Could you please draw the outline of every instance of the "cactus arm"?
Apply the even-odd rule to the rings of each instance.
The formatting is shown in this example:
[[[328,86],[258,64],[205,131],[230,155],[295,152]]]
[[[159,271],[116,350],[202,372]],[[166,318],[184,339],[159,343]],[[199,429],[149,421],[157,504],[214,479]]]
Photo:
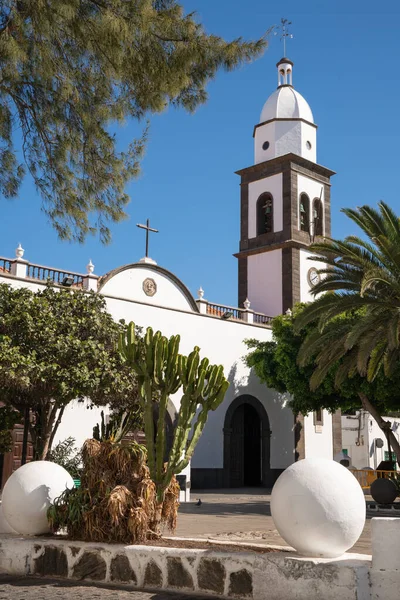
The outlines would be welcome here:
[[[156,446],[156,475],[157,483],[161,481],[163,477],[164,469],[164,459],[166,448],[165,423],[165,419],[167,411],[168,396],[165,390],[161,395],[159,405],[159,411],[157,427]]]
[[[180,473],[189,463],[191,459],[194,452],[196,446],[202,434],[205,425],[207,421],[207,417],[208,415],[207,411],[201,411],[194,427],[193,433],[187,448],[183,457],[180,461],[175,468],[175,474]]]
[[[144,404],[144,416],[145,434],[148,453],[148,462],[151,478],[155,481],[156,471],[155,458],[154,435],[153,408],[153,404],[152,399],[153,395],[152,391],[152,387],[150,379],[146,379],[142,387],[142,392],[144,396],[145,403]]]

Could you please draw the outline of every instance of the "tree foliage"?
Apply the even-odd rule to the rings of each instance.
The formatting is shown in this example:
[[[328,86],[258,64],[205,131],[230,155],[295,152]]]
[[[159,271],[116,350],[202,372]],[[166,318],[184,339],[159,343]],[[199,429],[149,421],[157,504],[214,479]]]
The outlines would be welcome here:
[[[31,410],[30,431],[36,458],[46,459],[66,405],[72,401],[87,398],[95,405],[110,404],[119,408],[128,407],[137,407],[137,389],[136,380],[129,369],[124,366],[117,349],[119,333],[124,330],[124,325],[116,323],[106,311],[104,298],[93,293],[88,294],[80,290],[56,290],[50,287],[35,293],[26,288],[14,289],[8,285],[0,284],[0,401],[17,410],[23,418],[26,406]]]
[[[383,371],[387,377],[399,371],[400,357],[400,220],[387,204],[379,202],[379,211],[367,206],[353,210],[347,209],[343,211],[350,219],[360,227],[364,238],[352,235],[342,240],[329,240],[315,244],[310,248],[319,254],[311,258],[324,264],[319,271],[322,276],[321,281],[313,288],[312,293],[319,296],[313,303],[309,304],[296,320],[297,330],[314,321],[318,328],[311,332],[300,352],[300,361],[304,364],[307,360],[315,358],[317,366],[311,380],[313,389],[321,384],[332,365],[341,359],[341,368],[337,371],[338,384],[349,375],[357,372],[371,382]]]
[[[61,238],[83,241],[88,234],[98,231],[103,242],[110,240],[109,224],[124,219],[128,197],[124,190],[127,182],[137,175],[147,136],[146,131],[122,153],[118,149],[109,125],[129,119],[141,120],[147,114],[163,111],[169,104],[192,111],[207,99],[206,86],[220,68],[230,70],[260,55],[266,46],[266,36],[253,42],[238,39],[228,42],[217,36],[207,34],[194,14],[185,15],[182,5],[174,0],[4,0],[0,8],[0,191],[7,199],[17,195],[26,167],[30,173],[44,201],[44,208]],[[23,161],[20,161],[14,145],[17,131],[21,134]]]
[[[12,431],[15,425],[21,422],[21,415],[16,411],[12,408],[8,406],[0,406],[0,455],[11,451],[12,447]]]
[[[314,323],[310,322],[301,330],[297,329],[296,324],[309,305],[296,305],[293,315],[281,315],[274,318],[272,322],[273,339],[269,342],[261,342],[257,340],[248,340],[249,353],[245,358],[246,365],[253,369],[262,382],[282,393],[288,393],[288,403],[295,414],[299,413],[306,414],[321,409],[326,409],[333,412],[339,409],[343,411],[360,409],[369,410],[386,436],[390,435],[390,441],[400,462],[400,447],[390,428],[390,422],[384,420],[383,415],[400,410],[400,369],[399,367],[389,380],[382,372],[371,382],[355,370],[350,374],[342,370],[343,360],[339,358],[325,373],[319,385],[310,389],[310,385],[316,369],[316,356],[309,353],[307,361],[302,362],[298,360],[301,351],[308,338],[319,332]],[[358,313],[339,316],[331,325],[334,330],[348,329],[358,318]],[[343,372],[348,374],[343,377]]]

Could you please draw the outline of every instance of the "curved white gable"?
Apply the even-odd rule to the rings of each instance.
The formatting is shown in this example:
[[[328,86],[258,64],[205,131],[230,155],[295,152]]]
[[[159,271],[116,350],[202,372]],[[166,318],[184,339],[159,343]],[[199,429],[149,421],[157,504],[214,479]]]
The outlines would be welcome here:
[[[101,294],[158,306],[177,309],[181,310],[197,312],[195,301],[185,286],[171,273],[160,267],[146,264],[135,263],[111,272],[104,278],[105,283],[101,284],[99,290]],[[146,280],[152,280],[156,286],[156,291],[154,295],[147,295],[144,290],[144,284]]]

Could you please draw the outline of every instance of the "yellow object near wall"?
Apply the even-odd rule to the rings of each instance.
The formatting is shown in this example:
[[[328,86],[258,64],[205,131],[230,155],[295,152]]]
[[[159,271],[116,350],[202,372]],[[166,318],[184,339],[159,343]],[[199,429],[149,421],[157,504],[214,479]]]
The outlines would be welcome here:
[[[363,489],[369,488],[373,481],[374,481],[378,478],[390,478],[395,477],[399,474],[395,471],[390,471],[363,469],[358,470],[350,469],[351,471],[358,481]]]

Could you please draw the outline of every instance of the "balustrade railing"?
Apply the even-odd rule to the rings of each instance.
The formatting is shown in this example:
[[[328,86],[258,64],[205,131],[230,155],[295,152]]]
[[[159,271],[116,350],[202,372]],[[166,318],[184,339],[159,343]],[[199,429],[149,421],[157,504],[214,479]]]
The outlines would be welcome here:
[[[1,258],[0,259],[0,272],[7,272],[7,273],[11,272],[11,262],[9,259]]]
[[[267,326],[265,325],[270,325],[272,322],[273,317],[268,316],[261,313],[253,313],[253,321],[255,324],[262,325]]]
[[[83,286],[83,275],[66,271],[62,271],[48,267],[32,264],[27,265],[27,277],[33,279],[44,281],[51,281],[59,285],[70,286]]]
[[[244,311],[238,308],[227,306],[210,303],[208,303],[207,308],[207,314],[224,319],[244,320]]]

